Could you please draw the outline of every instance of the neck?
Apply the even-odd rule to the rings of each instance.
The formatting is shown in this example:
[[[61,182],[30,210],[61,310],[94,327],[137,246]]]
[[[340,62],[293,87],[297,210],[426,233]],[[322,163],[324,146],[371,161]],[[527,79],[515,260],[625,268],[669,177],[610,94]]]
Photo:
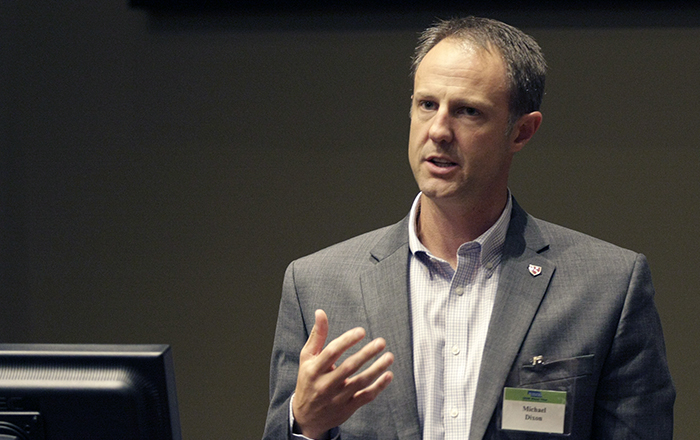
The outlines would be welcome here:
[[[507,193],[492,203],[468,204],[460,203],[456,204],[438,203],[424,195],[421,196],[420,205],[420,212],[416,226],[417,234],[423,245],[434,255],[448,262],[454,268],[457,263],[457,251],[462,244],[476,239],[489,229],[497,221],[506,205],[507,201]]]

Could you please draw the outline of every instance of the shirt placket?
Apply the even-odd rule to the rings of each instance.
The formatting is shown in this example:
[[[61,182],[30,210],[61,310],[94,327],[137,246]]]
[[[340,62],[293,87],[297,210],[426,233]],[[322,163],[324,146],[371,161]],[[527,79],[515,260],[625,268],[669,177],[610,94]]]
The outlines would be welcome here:
[[[469,351],[468,337],[470,332],[469,321],[471,301],[469,291],[469,286],[473,281],[476,273],[480,251],[480,245],[475,243],[463,246],[458,255],[458,265],[451,282],[447,307],[445,327],[444,376],[444,416],[445,440],[462,440],[465,432],[468,432],[469,422],[468,406],[469,398],[466,386],[468,375],[472,373],[467,371]]]

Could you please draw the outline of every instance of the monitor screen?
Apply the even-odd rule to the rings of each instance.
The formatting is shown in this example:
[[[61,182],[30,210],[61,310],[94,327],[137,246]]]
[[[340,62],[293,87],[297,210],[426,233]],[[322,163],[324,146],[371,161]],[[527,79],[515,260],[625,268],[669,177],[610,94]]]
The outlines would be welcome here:
[[[181,440],[172,355],[169,345],[94,345],[72,344],[0,344],[0,440],[65,440],[88,439],[113,440]]]

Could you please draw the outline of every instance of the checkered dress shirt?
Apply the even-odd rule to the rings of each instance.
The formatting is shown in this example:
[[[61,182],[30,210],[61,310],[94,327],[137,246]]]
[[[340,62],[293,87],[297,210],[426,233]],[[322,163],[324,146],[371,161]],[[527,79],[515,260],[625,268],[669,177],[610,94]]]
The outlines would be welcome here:
[[[410,270],[410,295],[415,377],[419,415],[424,440],[463,440],[468,438],[483,350],[498,283],[500,262],[512,206],[510,193],[506,207],[497,222],[476,240],[462,244],[458,250],[458,261],[456,271],[445,261],[430,254],[417,237],[415,226],[420,207],[420,193],[412,205],[409,224]]]

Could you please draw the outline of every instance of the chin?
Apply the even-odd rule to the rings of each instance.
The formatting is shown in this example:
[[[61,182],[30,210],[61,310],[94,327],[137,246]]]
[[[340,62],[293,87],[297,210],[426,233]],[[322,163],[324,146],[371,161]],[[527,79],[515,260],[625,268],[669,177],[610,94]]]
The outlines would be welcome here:
[[[425,187],[427,188],[421,189],[423,195],[432,200],[448,200],[457,198],[457,193],[453,189],[443,188]]]

